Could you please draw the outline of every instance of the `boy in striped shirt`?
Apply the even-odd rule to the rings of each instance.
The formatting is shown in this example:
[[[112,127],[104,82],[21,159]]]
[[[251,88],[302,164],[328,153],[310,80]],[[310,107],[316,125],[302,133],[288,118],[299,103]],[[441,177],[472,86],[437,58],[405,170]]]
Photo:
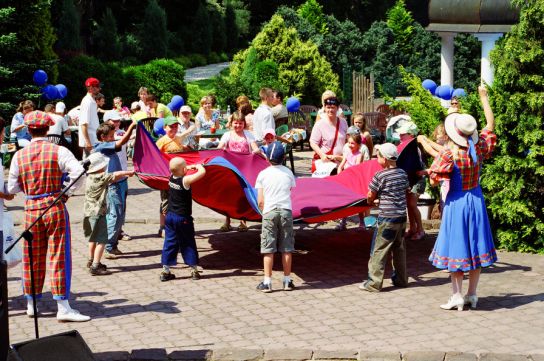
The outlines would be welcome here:
[[[406,199],[409,188],[408,177],[404,170],[397,168],[396,162],[398,158],[398,154],[396,146],[390,143],[386,143],[377,146],[378,162],[384,168],[375,174],[369,186],[369,192],[367,196],[367,204],[372,205],[376,199],[379,199],[379,212],[377,228],[372,241],[368,266],[368,279],[361,284],[358,288],[371,292],[379,292],[382,288],[385,266],[389,253],[392,252],[393,268],[393,274],[391,278],[394,286],[401,287],[407,287],[406,260],[406,252],[404,238],[407,217],[406,212]]]

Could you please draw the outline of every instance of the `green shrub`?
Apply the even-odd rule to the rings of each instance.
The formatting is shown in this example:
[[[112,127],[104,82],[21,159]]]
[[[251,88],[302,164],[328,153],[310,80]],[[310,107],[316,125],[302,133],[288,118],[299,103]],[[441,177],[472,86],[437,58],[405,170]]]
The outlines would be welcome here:
[[[148,88],[149,92],[157,95],[160,101],[165,104],[169,103],[173,95],[180,95],[185,99],[187,99],[186,83],[184,81],[185,72],[184,68],[173,60],[161,59],[157,59],[143,65],[128,67],[124,69],[124,73],[126,80],[136,92],[139,87],[144,86]]]
[[[499,247],[509,250],[544,253],[544,96],[544,6],[544,2],[514,0],[513,4],[521,8],[520,20],[500,42],[491,55],[492,62],[495,68],[495,79],[490,94],[491,105],[494,111],[496,121],[497,147],[494,156],[483,170],[482,181],[492,222],[492,228],[496,233]]]
[[[235,89],[243,90],[235,95],[246,94],[253,90],[242,87],[246,82],[240,82],[239,78],[244,74],[245,79],[254,78],[247,75],[251,67],[246,68],[245,63],[251,50],[255,52],[257,61],[250,59],[252,64],[267,60],[275,62],[278,66],[278,76],[279,86],[287,94],[297,93],[302,94],[302,102],[310,104],[319,104],[322,92],[327,89],[339,92],[339,84],[338,75],[333,72],[330,64],[324,57],[320,55],[316,45],[310,42],[304,42],[299,39],[296,29],[286,27],[282,18],[275,14],[269,22],[253,40],[249,49],[240,52],[235,55],[230,69],[233,80],[226,81],[226,85]]]
[[[221,62],[227,62],[229,61],[229,57],[227,53],[223,52],[219,54],[220,63]]]
[[[129,99],[137,98],[137,89],[131,89],[130,84],[128,84],[123,73],[123,69],[116,63],[109,63],[103,62],[95,58],[84,55],[80,55],[70,59],[59,65],[59,74],[58,83],[64,84],[68,89],[68,94],[64,101],[67,105],[70,108],[80,104],[82,98],[86,92],[84,85],[85,80],[89,77],[95,77],[105,84],[101,91],[106,97],[107,104],[110,104],[114,96],[122,96],[126,103]]]
[[[207,60],[205,56],[201,54],[190,54],[189,57],[191,65],[191,67],[194,67],[203,66],[207,64]]]
[[[213,64],[221,62],[220,56],[215,52],[211,52],[208,56],[207,60],[208,64]]]

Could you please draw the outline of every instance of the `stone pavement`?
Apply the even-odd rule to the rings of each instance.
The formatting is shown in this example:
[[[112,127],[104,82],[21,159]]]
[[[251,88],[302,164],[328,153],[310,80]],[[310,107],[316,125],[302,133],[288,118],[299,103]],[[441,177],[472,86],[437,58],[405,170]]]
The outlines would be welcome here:
[[[274,360],[339,359],[380,360],[544,360],[544,256],[499,251],[499,263],[483,271],[479,291],[480,301],[476,310],[444,311],[437,306],[446,301],[450,292],[448,274],[434,269],[427,260],[436,234],[431,232],[423,241],[407,243],[410,284],[406,289],[395,289],[387,279],[381,293],[373,294],[360,291],[357,287],[366,274],[371,233],[357,231],[353,222],[347,232],[333,231],[334,223],[296,226],[297,250],[293,266],[296,288],[293,292],[276,291],[267,295],[256,291],[255,287],[262,278],[262,261],[258,253],[260,225],[252,222],[248,233],[217,232],[224,217],[195,204],[194,213],[202,269],[202,280],[192,281],[184,264],[175,268],[176,280],[163,283],[159,282],[161,239],[157,238],[159,193],[131,178],[125,230],[135,238],[131,241],[121,242],[122,259],[104,261],[114,273],[108,276],[91,277],[85,268],[87,254],[81,226],[83,198],[80,193],[69,200],[73,234],[73,284],[72,306],[93,317],[88,323],[58,323],[55,318],[56,306],[46,286],[43,300],[39,302],[41,336],[77,329],[99,359],[132,360],[200,359],[211,358],[219,360]],[[25,315],[25,303],[21,296],[19,267],[9,270],[9,315],[11,343],[29,340],[34,336],[33,321]],[[296,152],[297,173],[307,172],[311,152]],[[7,204],[17,220],[21,218],[22,196]],[[277,257],[272,286],[279,288],[281,281],[281,260]]]

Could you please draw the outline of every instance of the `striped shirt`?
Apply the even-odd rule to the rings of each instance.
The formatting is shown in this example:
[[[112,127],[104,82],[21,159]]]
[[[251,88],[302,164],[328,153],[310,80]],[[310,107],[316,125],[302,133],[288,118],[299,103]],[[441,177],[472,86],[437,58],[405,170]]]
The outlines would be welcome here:
[[[379,216],[384,217],[393,218],[406,216],[406,194],[409,187],[408,177],[405,171],[399,168],[388,168],[380,171],[375,174],[368,188],[373,192],[377,193],[377,196],[380,200],[379,205]]]

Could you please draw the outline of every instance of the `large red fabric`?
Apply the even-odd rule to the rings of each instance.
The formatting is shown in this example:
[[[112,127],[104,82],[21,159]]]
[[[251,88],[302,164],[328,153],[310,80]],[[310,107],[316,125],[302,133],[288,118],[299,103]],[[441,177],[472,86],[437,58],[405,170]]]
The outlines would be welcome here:
[[[219,150],[198,151],[176,154],[161,154],[144,127],[139,125],[136,138],[133,161],[138,177],[147,185],[156,189],[166,189],[169,175],[168,163],[171,158],[181,156],[190,164],[203,163],[206,169],[206,175],[202,180],[192,185],[193,200],[219,213],[238,219],[261,221],[261,215],[257,205],[257,193],[254,187],[258,173],[268,166],[268,161],[257,155],[242,154]],[[323,222],[359,213],[368,208],[366,201],[368,186],[373,176],[381,168],[375,159],[356,166],[350,167],[339,175],[322,178],[297,178],[296,187],[292,189],[293,219],[309,223]],[[403,150],[408,144],[402,144],[398,150]]]

